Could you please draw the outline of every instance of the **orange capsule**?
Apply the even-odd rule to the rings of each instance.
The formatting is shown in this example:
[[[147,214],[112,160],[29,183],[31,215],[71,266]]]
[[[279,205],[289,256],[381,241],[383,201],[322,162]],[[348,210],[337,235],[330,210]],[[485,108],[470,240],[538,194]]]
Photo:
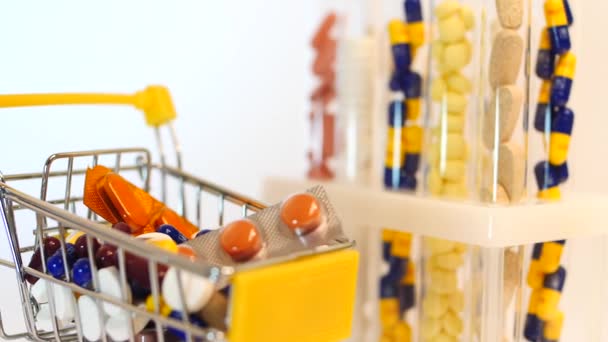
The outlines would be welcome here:
[[[241,262],[249,260],[262,250],[262,239],[257,228],[251,221],[243,219],[231,223],[222,230],[220,237],[220,243],[222,248],[234,261]]]
[[[306,193],[300,193],[302,194],[291,195],[282,205],[280,213],[281,220],[289,228],[299,235],[304,235],[310,233],[315,230],[320,226],[322,219],[322,212],[321,207],[317,200],[313,195]]]

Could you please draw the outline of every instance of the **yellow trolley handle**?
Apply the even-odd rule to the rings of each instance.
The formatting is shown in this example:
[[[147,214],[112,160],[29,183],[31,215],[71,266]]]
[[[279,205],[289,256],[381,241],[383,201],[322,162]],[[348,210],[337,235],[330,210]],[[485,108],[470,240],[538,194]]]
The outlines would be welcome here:
[[[132,94],[81,93],[34,94],[0,95],[0,108],[22,107],[56,105],[80,105],[93,104],[130,105],[142,111],[144,114],[146,122],[149,126],[158,127],[163,125],[173,120],[177,116],[169,90],[166,87],[158,85],[151,85],[142,90]]]

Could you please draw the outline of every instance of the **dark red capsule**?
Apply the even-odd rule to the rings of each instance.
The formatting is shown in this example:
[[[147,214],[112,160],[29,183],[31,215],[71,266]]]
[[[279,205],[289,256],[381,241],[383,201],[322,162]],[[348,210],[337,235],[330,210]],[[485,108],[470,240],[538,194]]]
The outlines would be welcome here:
[[[76,252],[78,258],[87,258],[88,256],[87,239],[86,234],[81,236],[77,239],[75,244]],[[96,238],[91,238],[91,239],[93,243],[92,249],[94,255],[99,250],[100,246],[100,244]]]
[[[96,264],[99,269],[112,266],[118,266],[118,258],[117,249],[114,245],[104,244],[98,250],[96,254]]]

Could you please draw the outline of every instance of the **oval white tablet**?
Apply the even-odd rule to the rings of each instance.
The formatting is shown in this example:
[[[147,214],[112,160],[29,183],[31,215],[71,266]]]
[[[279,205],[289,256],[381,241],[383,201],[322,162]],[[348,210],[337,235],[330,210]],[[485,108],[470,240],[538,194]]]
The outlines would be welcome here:
[[[181,283],[183,291],[185,304],[187,308],[186,312],[196,312],[201,310],[208,302],[215,290],[213,282],[207,278],[185,271],[180,272]],[[167,272],[163,281],[162,288],[162,294],[165,301],[172,309],[179,311],[184,311],[180,296],[177,274],[177,268],[171,267]]]
[[[36,325],[39,330],[44,331],[53,331],[53,327],[52,318],[50,311],[50,307],[47,303],[43,305],[40,305],[38,313],[36,315]],[[58,328],[61,329],[64,327],[64,322],[60,320],[57,320]]]
[[[121,286],[119,271],[115,266],[104,268],[98,271],[98,276],[101,293],[114,297],[119,300],[129,303],[131,303],[131,292],[130,287],[127,286],[126,293],[126,298],[123,294]],[[107,302],[103,302],[104,312],[111,316],[115,316],[124,313],[125,310],[116,305]]]
[[[72,292],[69,288],[62,286],[58,284],[52,284],[54,304],[55,308],[55,315],[58,320],[67,321],[71,321],[74,317],[74,307],[75,301]]]
[[[149,321],[149,319],[143,316],[134,316],[133,320],[131,320],[131,315],[124,310],[123,313],[109,318],[105,325],[105,330],[108,335],[112,340],[117,341],[122,341],[129,340],[130,334],[131,333],[130,328],[131,323],[133,323],[133,335],[135,335],[142,331]]]
[[[80,318],[80,322],[82,327],[82,332],[85,338],[90,341],[96,341],[100,339],[103,332],[104,323],[100,319],[100,311],[98,306],[94,299],[88,296],[84,295],[78,299],[78,305]]]
[[[47,284],[46,280],[42,279],[39,279],[35,284],[31,286],[30,291],[30,295],[35,299],[38,304],[47,303],[48,303],[48,297],[46,284]]]

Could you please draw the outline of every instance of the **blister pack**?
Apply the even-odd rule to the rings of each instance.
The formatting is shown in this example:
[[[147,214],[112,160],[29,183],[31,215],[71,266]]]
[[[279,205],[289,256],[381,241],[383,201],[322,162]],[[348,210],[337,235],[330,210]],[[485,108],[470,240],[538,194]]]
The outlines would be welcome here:
[[[308,252],[313,253],[337,244],[348,242],[348,239],[343,232],[341,224],[322,186],[317,186],[300,193],[293,194],[281,202],[265,209],[246,218],[234,221],[220,228],[199,236],[187,243],[195,249],[205,261],[217,265],[232,266],[251,261],[256,261],[289,256]]]

